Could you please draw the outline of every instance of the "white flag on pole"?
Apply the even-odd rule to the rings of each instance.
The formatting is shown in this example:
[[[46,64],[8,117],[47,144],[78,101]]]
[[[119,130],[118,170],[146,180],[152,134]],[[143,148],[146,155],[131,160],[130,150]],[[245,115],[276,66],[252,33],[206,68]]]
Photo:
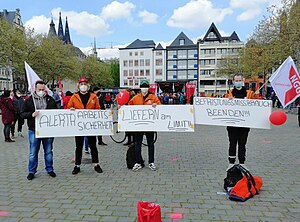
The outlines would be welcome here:
[[[283,106],[284,107],[288,106],[290,104],[296,99],[300,96],[300,78],[299,73],[298,73],[293,60],[291,57],[288,57],[281,65],[272,75],[269,80],[278,98]]]
[[[25,65],[25,69],[28,83],[28,91],[33,92],[35,89],[35,85],[36,81],[41,80],[39,77],[35,72],[29,65],[26,61],[24,61]],[[52,96],[53,94],[53,93],[46,85],[45,88],[48,93],[48,95]]]

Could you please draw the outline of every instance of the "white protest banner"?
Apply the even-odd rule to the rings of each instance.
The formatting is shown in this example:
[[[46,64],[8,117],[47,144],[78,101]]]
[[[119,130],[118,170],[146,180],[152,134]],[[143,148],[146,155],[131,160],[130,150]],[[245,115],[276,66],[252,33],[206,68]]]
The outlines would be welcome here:
[[[201,97],[194,97],[195,120],[195,124],[210,125],[229,126],[244,127],[255,128],[270,129],[270,125],[269,116],[271,115],[272,107],[272,101],[270,100],[239,99],[212,98]]]
[[[113,123],[112,114],[110,110],[75,110],[51,109],[53,110],[47,109],[49,110],[39,110],[39,115],[35,118],[36,136],[37,138],[54,137],[86,136],[107,135],[113,135]]]
[[[194,132],[194,115],[193,106],[189,105],[157,105],[155,108],[150,105],[136,105],[132,106],[123,106],[119,109],[118,116],[118,131],[149,131],[172,132]]]

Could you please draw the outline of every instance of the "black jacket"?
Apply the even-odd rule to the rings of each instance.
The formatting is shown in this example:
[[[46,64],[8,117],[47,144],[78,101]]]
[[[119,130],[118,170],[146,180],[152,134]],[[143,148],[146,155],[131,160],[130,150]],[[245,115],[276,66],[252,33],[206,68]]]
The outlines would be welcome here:
[[[31,130],[35,131],[35,119],[36,118],[32,117],[32,113],[35,112],[35,109],[32,96],[30,96],[30,97],[26,99],[22,107],[20,116],[24,119],[28,119],[27,120],[28,129]],[[55,101],[51,96],[47,95],[45,96],[47,105],[46,109],[57,109],[57,106]]]

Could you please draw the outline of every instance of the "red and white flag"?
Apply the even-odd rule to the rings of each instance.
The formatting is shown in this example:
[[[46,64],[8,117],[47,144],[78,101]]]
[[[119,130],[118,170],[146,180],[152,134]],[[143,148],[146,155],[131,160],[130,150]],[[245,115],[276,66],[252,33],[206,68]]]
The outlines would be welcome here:
[[[300,96],[300,78],[299,73],[298,73],[293,60],[290,56],[281,65],[272,75],[269,80],[278,98],[283,106],[284,107],[285,107],[290,104]]]

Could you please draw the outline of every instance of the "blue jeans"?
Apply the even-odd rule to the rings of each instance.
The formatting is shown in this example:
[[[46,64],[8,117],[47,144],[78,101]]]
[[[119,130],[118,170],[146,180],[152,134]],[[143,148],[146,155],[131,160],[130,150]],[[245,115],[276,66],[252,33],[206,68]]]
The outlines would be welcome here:
[[[40,149],[40,145],[42,141],[44,151],[44,155],[45,167],[46,171],[49,172],[53,171],[53,144],[54,138],[36,138],[35,135],[35,131],[29,130],[28,129],[29,147],[29,160],[28,169],[29,173],[33,173],[34,175],[37,171],[38,163],[38,154]]]

